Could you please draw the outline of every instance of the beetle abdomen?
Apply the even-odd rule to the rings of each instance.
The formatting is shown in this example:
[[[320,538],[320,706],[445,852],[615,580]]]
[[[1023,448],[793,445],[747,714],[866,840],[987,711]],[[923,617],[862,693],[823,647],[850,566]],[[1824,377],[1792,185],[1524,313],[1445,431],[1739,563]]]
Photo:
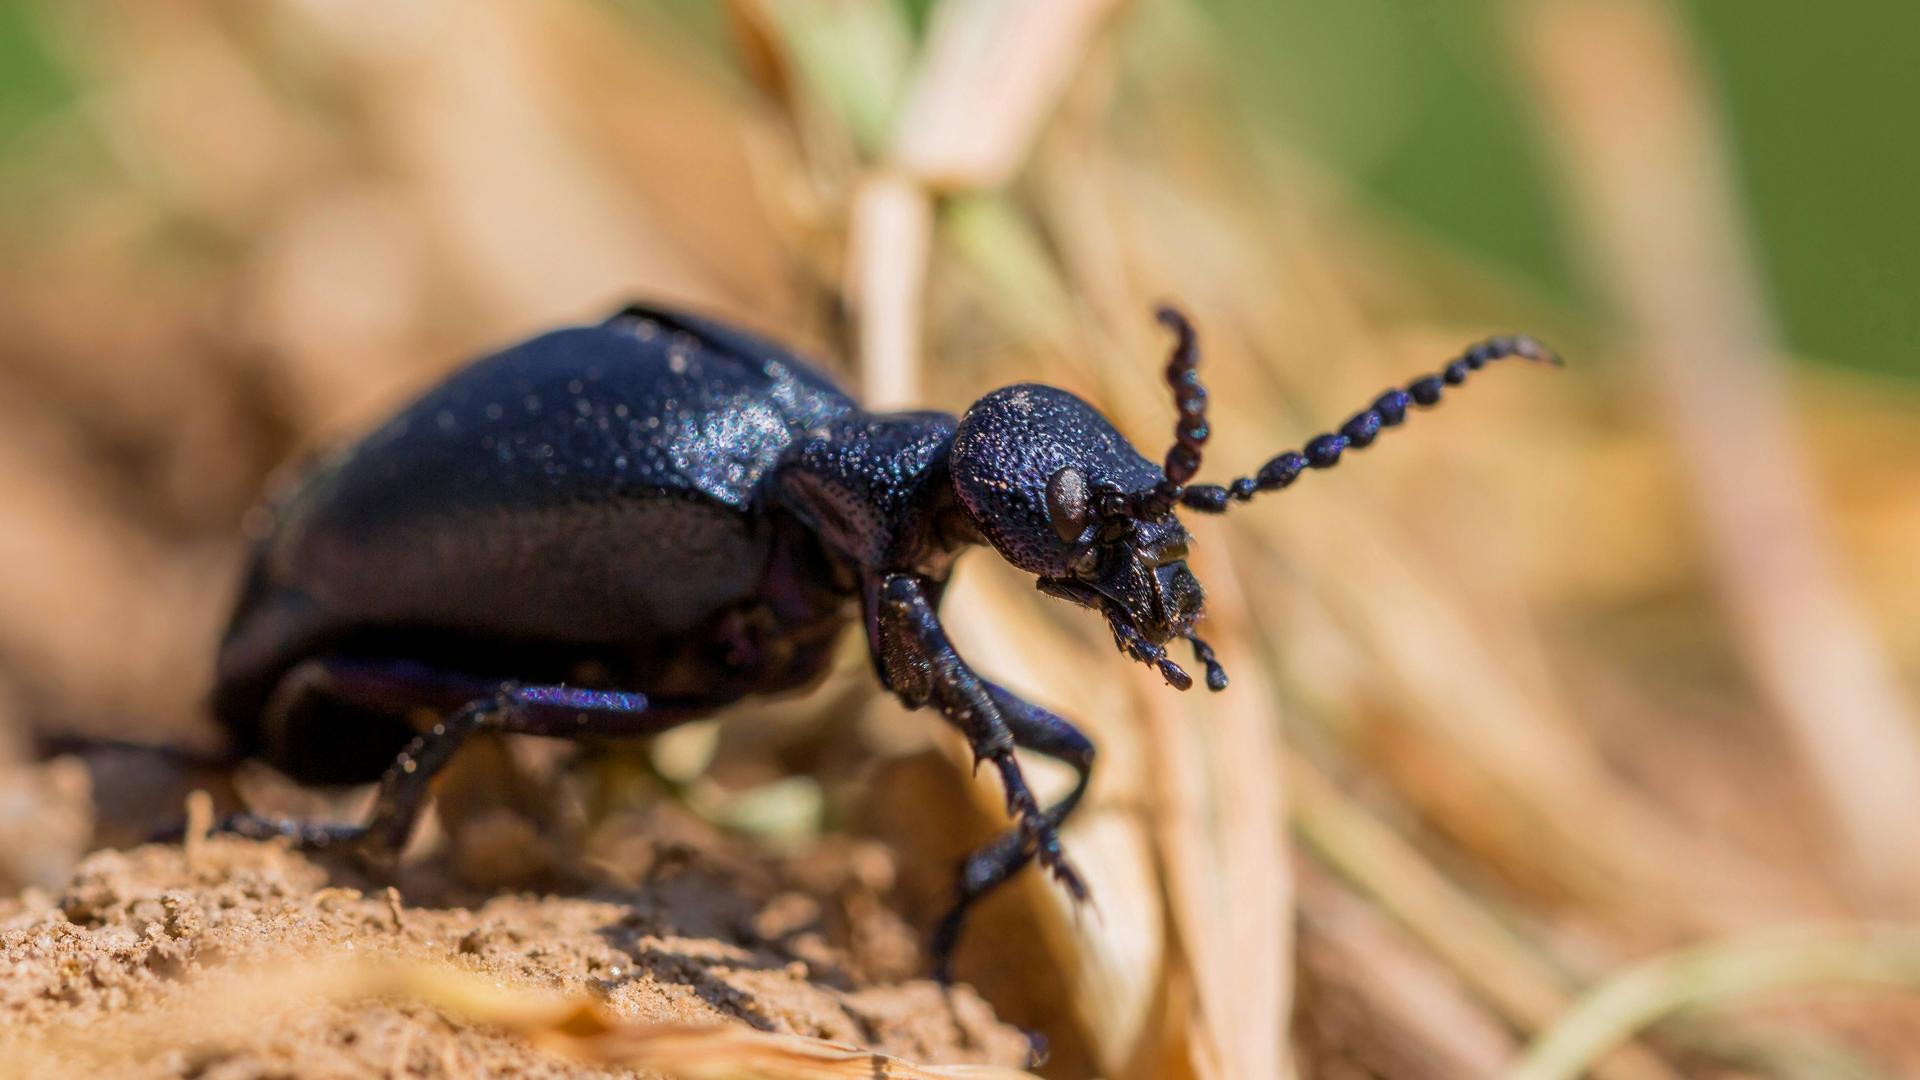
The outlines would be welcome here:
[[[611,647],[641,645],[693,631],[759,588],[773,542],[758,487],[799,433],[856,408],[829,380],[783,350],[745,335],[671,313],[631,309],[604,325],[555,331],[475,362],[432,389],[367,437],[322,461],[272,507],[253,570],[221,651],[219,701],[254,701],[270,687],[242,693],[232,687],[266,683],[328,641],[382,626],[450,627],[483,639]]]

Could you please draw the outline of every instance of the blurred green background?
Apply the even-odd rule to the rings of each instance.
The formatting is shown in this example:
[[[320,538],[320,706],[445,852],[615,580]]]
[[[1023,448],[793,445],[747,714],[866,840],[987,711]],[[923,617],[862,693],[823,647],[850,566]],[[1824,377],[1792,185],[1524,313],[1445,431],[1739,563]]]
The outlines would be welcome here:
[[[1859,0],[1817,5],[1777,0],[1683,0],[1711,73],[1718,78],[1761,264],[1790,346],[1809,361],[1919,376],[1920,216],[1913,211],[1913,193],[1920,189],[1920,146],[1896,115],[1920,93],[1912,46],[1920,37],[1920,5]],[[1412,219],[1584,308],[1595,300],[1570,269],[1544,160],[1507,72],[1496,16],[1499,0],[1350,0],[1337,4],[1252,0],[1210,0],[1249,96],[1274,124]]]
[[[1763,272],[1789,343],[1805,361],[1920,378],[1920,218],[1912,203],[1920,185],[1920,147],[1900,113],[1920,92],[1911,50],[1920,37],[1920,5],[1858,0],[1816,5],[1775,0],[1683,0],[1711,70],[1719,79]],[[1592,312],[1597,301],[1571,268],[1543,154],[1508,75],[1495,0],[1348,0],[1335,4],[1288,0],[1201,0],[1196,4],[1216,25],[1255,123],[1321,159],[1418,230],[1428,230],[1538,289],[1543,299]],[[37,118],[68,103],[71,83],[25,5],[0,4],[0,158],[31,130]],[[721,11],[706,0],[667,3],[683,21],[718,37]]]

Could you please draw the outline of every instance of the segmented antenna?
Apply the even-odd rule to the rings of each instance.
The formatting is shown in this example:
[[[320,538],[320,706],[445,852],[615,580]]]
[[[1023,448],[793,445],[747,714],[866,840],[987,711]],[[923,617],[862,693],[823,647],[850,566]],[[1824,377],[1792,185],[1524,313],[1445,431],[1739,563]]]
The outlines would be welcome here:
[[[1164,303],[1155,309],[1156,319],[1175,334],[1176,340],[1165,371],[1165,379],[1173,394],[1178,415],[1175,427],[1175,441],[1166,454],[1163,466],[1163,477],[1134,510],[1142,517],[1159,516],[1169,511],[1181,499],[1187,483],[1198,473],[1202,460],[1202,451],[1210,433],[1207,415],[1207,394],[1197,375],[1197,337],[1191,322],[1175,307]]]
[[[1253,476],[1239,478],[1226,485],[1195,485],[1173,489],[1175,498],[1186,507],[1206,513],[1223,513],[1232,502],[1250,500],[1254,495],[1287,488],[1307,469],[1326,469],[1338,464],[1344,450],[1369,447],[1384,429],[1399,426],[1406,417],[1409,406],[1430,407],[1438,403],[1445,387],[1461,385],[1470,373],[1494,361],[1514,356],[1561,366],[1562,358],[1535,339],[1522,335],[1494,337],[1468,348],[1459,358],[1447,364],[1440,373],[1415,379],[1404,388],[1389,390],[1341,426],[1337,433],[1324,433],[1308,441],[1300,451],[1286,451],[1267,462]],[[1164,484],[1155,487],[1151,497],[1162,497],[1168,486]],[[1173,455],[1170,451],[1168,471],[1171,480]],[[1168,365],[1171,380],[1175,365]]]

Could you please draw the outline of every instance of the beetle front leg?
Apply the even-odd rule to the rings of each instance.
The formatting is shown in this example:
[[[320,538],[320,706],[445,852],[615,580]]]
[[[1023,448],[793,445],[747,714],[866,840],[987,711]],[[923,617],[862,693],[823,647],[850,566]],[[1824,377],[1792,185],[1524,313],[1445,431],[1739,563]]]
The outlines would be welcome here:
[[[1034,836],[1026,827],[1010,831],[969,855],[962,865],[953,906],[936,927],[932,939],[935,978],[944,983],[951,981],[950,960],[970,909],[979,899],[1022,869],[1037,856],[1058,875],[1062,868],[1070,876],[1064,881],[1077,902],[1086,898],[1087,890],[1065,861],[1057,832],[1080,803],[1089,785],[1095,753],[1094,745],[1068,721],[990,682],[986,684],[1016,745],[1055,758],[1075,768],[1076,786],[1043,813],[1043,828]]]
[[[955,907],[941,922],[932,941],[936,974],[944,982],[948,977],[948,961],[969,908],[1035,857],[1078,902],[1088,896],[1084,883],[1066,860],[1057,831],[1083,795],[1093,759],[1093,746],[1066,721],[979,677],[955,652],[936,616],[925,581],[899,574],[879,583],[873,597],[873,640],[885,682],[909,707],[934,706],[965,735],[976,762],[991,761],[1001,775],[1009,814],[1016,818],[1016,830],[968,857],[958,882]],[[1027,785],[1014,752],[1019,745],[1068,761],[1080,775],[1075,788],[1052,809],[1043,810]]]

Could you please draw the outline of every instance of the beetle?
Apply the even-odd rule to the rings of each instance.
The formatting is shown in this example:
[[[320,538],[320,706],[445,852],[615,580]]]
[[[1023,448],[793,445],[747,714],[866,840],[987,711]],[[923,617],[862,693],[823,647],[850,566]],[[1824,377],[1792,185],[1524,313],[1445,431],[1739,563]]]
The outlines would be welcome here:
[[[356,442],[322,459],[250,517],[251,557],[217,660],[212,706],[239,753],[262,758],[301,783],[380,782],[365,824],[317,824],[240,814],[221,822],[223,830],[389,860],[405,844],[434,776],[476,731],[597,740],[654,734],[743,699],[806,688],[824,675],[838,636],[858,616],[880,684],[910,708],[934,707],[999,774],[1013,828],[963,861],[951,907],[932,934],[933,970],[944,981],[967,911],[979,898],[1035,860],[1077,901],[1088,896],[1058,837],[1087,788],[1096,749],[1069,721],[973,671],[950,643],[937,612],[956,557],[981,545],[1036,578],[1040,591],[1100,613],[1120,650],[1183,691],[1194,681],[1168,651],[1184,639],[1216,692],[1227,685],[1225,669],[1198,633],[1205,593],[1186,563],[1189,539],[1176,510],[1215,514],[1337,462],[1494,359],[1558,360],[1532,337],[1496,337],[1467,350],[1441,372],[1388,391],[1342,426],[1225,485],[1193,484],[1210,430],[1193,326],[1171,306],[1156,313],[1175,339],[1165,374],[1179,414],[1171,449],[1154,465],[1086,401],[1062,389],[1027,383],[989,392],[963,412],[868,412],[821,371],[783,347],[718,321],[662,307],[630,305],[600,324],[555,330],[470,363]],[[1064,760],[1078,777],[1066,796],[1044,808],[1024,780],[1016,748]]]

